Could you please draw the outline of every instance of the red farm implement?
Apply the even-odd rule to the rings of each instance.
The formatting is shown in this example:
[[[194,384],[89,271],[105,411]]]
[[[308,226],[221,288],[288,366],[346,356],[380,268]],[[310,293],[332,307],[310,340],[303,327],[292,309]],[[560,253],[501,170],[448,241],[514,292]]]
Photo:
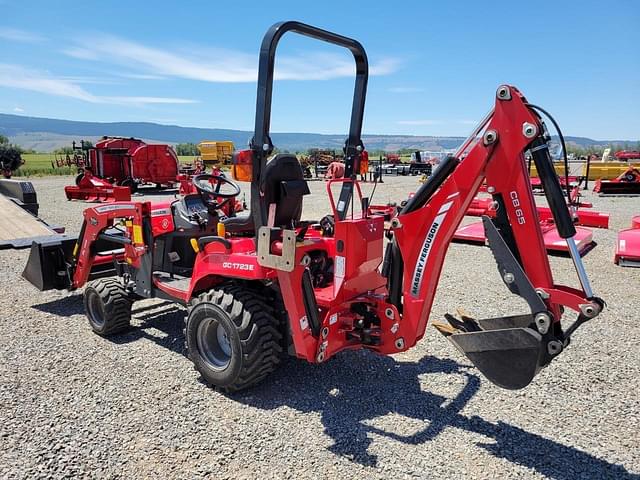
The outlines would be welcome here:
[[[607,180],[601,179],[596,181],[593,191],[597,193],[601,196],[640,196],[640,171],[637,167],[630,166],[628,169],[616,178],[611,180]]]
[[[640,151],[631,151],[621,150],[614,153],[616,159],[621,160],[627,161],[632,160],[640,160]]]
[[[85,200],[89,201],[116,200],[114,196],[118,191],[118,187],[124,187],[134,194],[141,185],[151,184],[158,188],[172,187],[177,183],[178,167],[178,158],[171,146],[162,144],[147,144],[141,140],[133,138],[111,137],[105,137],[93,147],[74,147],[74,156],[68,159],[80,168],[76,181],[76,185],[65,187],[65,192],[69,200]],[[118,194],[118,199],[122,199],[122,194]]]
[[[85,169],[83,173],[78,175],[75,186],[65,186],[65,194],[68,200],[79,200],[89,202],[126,201],[131,200],[131,189],[127,186],[117,186],[102,178],[93,175],[90,169]]]
[[[595,245],[590,227],[607,229],[609,224],[609,214],[591,210],[592,205],[586,202],[582,202],[579,193],[579,187],[575,186],[571,191],[570,200],[568,206],[576,228],[576,244],[581,254],[585,254]],[[558,232],[555,226],[552,211],[550,207],[537,206],[536,208],[545,246],[548,252],[559,254],[568,254],[567,244],[558,236]],[[486,238],[482,222],[476,222],[457,228],[453,241],[482,245],[486,243]],[[472,216],[488,216],[495,219],[499,205],[492,197],[474,197],[465,215]]]
[[[614,261],[617,264],[621,266],[636,267],[640,267],[640,215],[632,217],[631,228],[622,230],[618,233],[615,252]]]

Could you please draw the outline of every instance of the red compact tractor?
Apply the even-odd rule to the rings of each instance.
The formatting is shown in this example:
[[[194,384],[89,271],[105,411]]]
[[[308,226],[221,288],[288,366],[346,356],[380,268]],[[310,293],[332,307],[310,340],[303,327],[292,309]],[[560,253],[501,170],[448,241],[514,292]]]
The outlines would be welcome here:
[[[91,328],[100,335],[114,334],[129,326],[132,303],[141,298],[163,298],[188,306],[185,333],[189,357],[206,382],[230,392],[246,388],[268,377],[287,353],[312,363],[323,363],[345,349],[365,349],[385,355],[409,350],[424,336],[445,255],[456,230],[484,179],[498,208],[494,218],[482,217],[486,235],[505,288],[523,299],[528,308],[520,314],[483,319],[446,317],[446,322],[433,324],[490,380],[503,388],[518,389],[528,385],[537,373],[567,348],[574,330],[600,313],[605,303],[594,295],[574,241],[575,229],[549,155],[547,130],[536,110],[515,87],[504,85],[497,89],[494,108],[453,156],[449,156],[394,217],[386,233],[383,216],[369,213],[368,198],[363,198],[356,175],[364,147],[360,138],[368,77],[367,54],[357,41],[298,22],[274,24],[264,38],[260,52],[255,129],[250,149],[235,153],[233,178],[251,181],[250,212],[225,218],[219,211],[241,191],[233,180],[207,175],[193,178],[198,193],[155,205],[145,202],[118,202],[86,209],[79,238],[34,244],[23,276],[41,289],[77,289],[85,285],[84,301]],[[269,135],[274,64],[277,44],[285,32],[293,32],[347,48],[355,59],[356,77],[349,132],[345,146],[345,177],[327,182],[330,211],[323,219],[301,219],[303,197],[310,192],[297,158],[289,154],[272,155],[274,148]],[[528,149],[533,155],[560,236],[567,244],[582,287],[574,288],[554,282],[523,155]],[[340,187],[335,199],[331,186]]]
[[[177,155],[170,145],[162,144],[147,144],[141,140],[133,138],[113,137],[104,137],[94,147],[77,149],[74,144],[74,150],[81,150],[81,160],[77,160],[80,170],[76,180],[76,185],[65,187],[65,192],[68,199],[89,200],[116,199],[122,201],[123,189],[117,187],[125,187],[133,194],[141,184],[154,184],[157,188],[168,187],[173,187],[177,182],[179,163]],[[77,153],[74,158],[78,158]]]

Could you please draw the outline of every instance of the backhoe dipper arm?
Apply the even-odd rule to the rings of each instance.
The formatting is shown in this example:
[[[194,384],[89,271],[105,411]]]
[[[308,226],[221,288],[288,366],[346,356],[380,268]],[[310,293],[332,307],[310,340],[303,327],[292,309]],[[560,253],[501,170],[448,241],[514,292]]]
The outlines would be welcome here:
[[[484,179],[499,212],[496,219],[483,218],[488,241],[504,283],[511,292],[522,297],[529,306],[531,314],[477,321],[465,316],[462,322],[448,316],[451,325],[436,325],[458,348],[464,352],[489,379],[506,388],[520,388],[530,382],[534,375],[567,345],[570,333],[581,323],[596,316],[602,310],[603,302],[594,297],[573,239],[575,230],[549,155],[544,124],[516,87],[502,86],[497,91],[495,108],[454,156],[446,159],[435,173],[416,193],[392,223],[393,240],[389,273],[389,299],[403,315],[400,328],[407,348],[414,345],[424,334],[446,252],[455,232]],[[582,286],[581,290],[555,285],[543,240],[524,155],[527,150],[531,152],[542,181],[560,236],[566,239]],[[562,305],[579,313],[576,322],[563,333],[560,325]],[[514,374],[498,363],[512,364],[519,353],[529,366]]]

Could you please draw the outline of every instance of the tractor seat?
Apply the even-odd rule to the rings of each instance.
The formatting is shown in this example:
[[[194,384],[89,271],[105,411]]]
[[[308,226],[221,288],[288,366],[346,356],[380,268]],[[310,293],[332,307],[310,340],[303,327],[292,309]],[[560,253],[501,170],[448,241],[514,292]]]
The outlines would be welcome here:
[[[269,219],[273,218],[273,226],[277,227],[290,228],[300,221],[303,204],[303,196],[310,193],[303,171],[297,158],[290,154],[277,154],[266,164],[260,189]],[[222,221],[227,232],[234,233],[252,232],[256,228],[250,211],[245,214],[227,218]],[[252,199],[252,209],[255,204]]]

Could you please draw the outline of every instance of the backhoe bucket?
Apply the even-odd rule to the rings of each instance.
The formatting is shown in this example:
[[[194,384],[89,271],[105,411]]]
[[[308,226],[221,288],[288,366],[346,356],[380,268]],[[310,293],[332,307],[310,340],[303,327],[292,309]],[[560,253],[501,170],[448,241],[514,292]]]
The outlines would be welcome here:
[[[74,247],[76,243],[76,238],[63,238],[58,240],[53,240],[46,242],[33,242],[31,248],[27,264],[22,274],[24,278],[41,291],[54,289],[61,290],[71,287],[71,273],[69,270],[69,262],[72,257]]]
[[[544,364],[546,356],[542,336],[535,330],[529,327],[533,322],[532,315],[520,315],[509,317],[503,317],[478,320],[463,317],[463,323],[452,317],[446,316],[453,329],[447,324],[435,323],[436,328],[481,371],[484,376],[493,383],[503,388],[512,390],[524,388],[530,383]]]

